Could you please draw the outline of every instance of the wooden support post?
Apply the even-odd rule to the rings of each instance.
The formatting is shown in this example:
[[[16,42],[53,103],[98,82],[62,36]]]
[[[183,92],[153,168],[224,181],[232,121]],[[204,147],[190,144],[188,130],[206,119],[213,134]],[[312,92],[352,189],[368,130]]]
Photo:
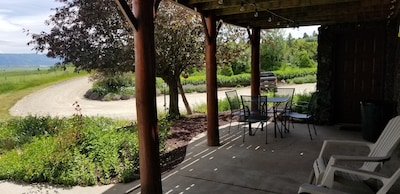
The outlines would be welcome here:
[[[159,152],[159,134],[157,122],[156,93],[156,83],[155,79],[156,75],[155,58],[154,33],[154,22],[153,18],[154,2],[146,0],[132,0],[133,9],[133,13],[137,20],[137,28],[134,35],[135,41],[135,69],[136,95],[137,121],[139,136],[139,154],[140,172],[141,194],[161,194],[162,192],[161,176]]]
[[[251,34],[249,34],[251,42],[251,96],[260,95],[260,28],[253,28]]]
[[[217,84],[217,75],[216,52],[216,39],[217,35],[216,26],[216,19],[214,14],[210,14],[205,19],[203,16],[203,22],[205,30],[206,36],[206,74],[207,96],[207,144],[210,146],[220,146],[219,137],[218,112]]]

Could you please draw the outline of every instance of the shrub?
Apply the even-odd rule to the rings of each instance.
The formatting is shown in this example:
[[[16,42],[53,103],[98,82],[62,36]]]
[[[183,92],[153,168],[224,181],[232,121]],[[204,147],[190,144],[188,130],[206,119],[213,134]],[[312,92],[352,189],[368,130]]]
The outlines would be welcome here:
[[[187,85],[182,86],[184,90],[185,93],[189,93],[198,92],[200,93],[208,91],[206,90],[206,86],[205,84],[201,85],[193,85],[189,84]]]
[[[311,83],[315,83],[316,81],[316,76],[314,75],[306,75],[308,76],[301,77],[297,77],[287,81],[290,82],[297,84]]]
[[[221,75],[228,76],[232,76],[234,74],[231,66],[227,65],[223,66],[219,71],[220,76]]]
[[[302,77],[310,75],[316,75],[317,70],[316,66],[315,68],[293,68],[287,67],[287,68],[280,70],[274,71],[275,75],[277,76],[278,80],[285,80],[292,79],[298,77]]]
[[[66,185],[81,185],[108,184],[113,180],[120,182],[128,182],[138,178],[139,159],[138,152],[138,137],[136,125],[125,121],[121,121],[100,117],[88,117],[76,115],[70,118],[57,118],[34,116],[29,116],[25,118],[19,118],[4,122],[0,122],[0,139],[9,141],[13,140],[13,143],[1,143],[1,147],[2,151],[0,159],[0,179],[7,179],[28,182],[45,182]],[[165,138],[170,125],[169,121],[164,118],[159,118],[160,140],[160,149],[162,153],[165,146]]]
[[[131,98],[135,96],[135,91],[133,75],[126,73],[126,74],[103,77],[102,75],[96,75],[93,79],[97,80],[93,85],[93,87],[86,92],[84,96],[89,99],[96,100],[102,100],[106,101],[117,100],[126,100]]]

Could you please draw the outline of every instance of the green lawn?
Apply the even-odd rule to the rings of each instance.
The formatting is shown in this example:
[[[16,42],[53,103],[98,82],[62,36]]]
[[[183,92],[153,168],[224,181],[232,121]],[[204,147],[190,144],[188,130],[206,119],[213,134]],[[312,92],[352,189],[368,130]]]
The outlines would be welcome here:
[[[0,71],[0,120],[4,120],[12,117],[9,113],[9,109],[19,100],[25,96],[35,91],[39,90],[55,83],[73,78],[87,75],[87,73],[81,72],[79,74],[74,72],[73,67],[68,67],[65,71],[61,70],[50,69],[42,70],[29,70],[18,69],[20,70],[12,69],[7,69]]]

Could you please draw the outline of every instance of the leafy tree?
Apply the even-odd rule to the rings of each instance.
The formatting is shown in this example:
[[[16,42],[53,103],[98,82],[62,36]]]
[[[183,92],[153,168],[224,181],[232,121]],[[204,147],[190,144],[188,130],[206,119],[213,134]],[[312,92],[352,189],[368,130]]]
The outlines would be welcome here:
[[[241,73],[250,68],[249,58],[249,54],[248,49],[249,49],[248,38],[246,29],[235,26],[228,24],[224,24],[219,30],[217,40],[217,51],[216,56],[217,63],[220,67],[223,74],[228,76],[230,75],[237,74]]]
[[[297,53],[298,56],[296,56],[297,61],[294,62],[296,63],[298,67],[303,68],[307,68],[315,66],[314,62],[311,60],[307,52],[308,51],[302,50]]]
[[[284,59],[284,55],[286,47],[285,46],[285,42],[283,36],[284,34],[282,30],[278,29],[274,29],[267,32],[262,33],[261,36],[262,41],[260,46],[261,64],[261,71],[271,71],[279,69]]]
[[[103,0],[92,1],[80,0],[56,0],[65,4],[60,7],[55,8],[56,13],[50,16],[50,19],[46,20],[45,24],[52,27],[49,33],[45,32],[31,34],[32,39],[27,45],[34,45],[33,49],[39,52],[47,52],[47,57],[60,58],[63,60],[62,65],[72,63],[78,71],[83,70],[89,71],[96,70],[111,76],[120,72],[134,71],[134,59],[133,32],[127,24],[117,8],[115,1]]]
[[[287,38],[287,44],[290,48],[292,46],[293,38],[291,34],[290,32]]]
[[[155,34],[157,74],[159,76],[168,84],[170,89],[169,92],[170,99],[169,112],[169,117],[176,117],[180,115],[178,104],[178,88],[180,88],[183,95],[183,90],[180,83],[180,77],[182,72],[195,67],[204,66],[204,44],[203,29],[201,21],[199,17],[189,12],[188,10],[178,6],[168,1],[164,1],[160,4],[157,17],[155,21]]]
[[[130,71],[134,72],[134,42],[133,31],[128,24],[114,1],[106,0],[89,1],[85,0],[55,0],[64,4],[54,9],[57,12],[44,22],[52,27],[49,33],[45,32],[31,34],[32,40],[27,44],[32,45],[37,52],[47,52],[47,56],[62,59],[61,65],[72,63],[78,71],[83,70],[89,71],[94,70],[107,77],[111,77]],[[170,105],[169,114],[173,117],[180,115],[178,105],[178,88],[183,93],[180,83],[180,76],[183,71],[188,71],[192,68],[204,67],[204,31],[200,18],[187,10],[168,1],[162,1],[159,7],[155,21],[155,32],[157,75],[163,79],[170,87]],[[218,64],[231,63],[243,52],[242,44],[237,47],[234,43],[243,42],[237,32],[244,32],[236,27],[226,25],[221,32],[223,38],[218,39],[219,48]]]
[[[250,50],[251,49],[247,48],[243,51],[241,51],[241,55],[238,57],[232,62],[230,64],[231,67],[234,75],[240,74],[243,73],[249,73],[250,71]]]

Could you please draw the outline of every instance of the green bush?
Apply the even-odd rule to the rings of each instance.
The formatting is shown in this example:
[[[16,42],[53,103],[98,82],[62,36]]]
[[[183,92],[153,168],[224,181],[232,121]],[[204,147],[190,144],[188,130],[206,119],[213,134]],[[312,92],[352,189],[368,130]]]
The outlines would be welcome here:
[[[223,66],[223,67],[218,70],[220,71],[218,71],[220,75],[228,76],[232,76],[234,74],[231,66],[227,65]]]
[[[317,70],[316,66],[315,68],[294,68],[286,67],[288,68],[278,70],[274,72],[278,79],[279,80],[285,80],[292,79],[298,77],[304,77],[310,75],[316,75]]]
[[[302,77],[298,77],[288,80],[289,83],[301,84],[308,83],[316,83],[316,76],[314,75],[309,75]]]
[[[104,77],[97,81],[93,84],[93,91],[94,91],[101,95],[104,95],[108,93],[113,93],[120,94],[121,90],[128,88],[134,87],[134,81],[131,76],[127,74],[122,74],[124,75],[117,75]]]
[[[19,118],[0,123],[1,131],[0,136],[0,140],[9,139],[8,141],[15,140],[10,143],[1,143],[0,172],[0,179],[6,179],[19,181],[23,181],[28,183],[39,182],[45,182],[66,185],[81,185],[108,184],[114,179],[120,182],[128,182],[138,178],[139,159],[138,148],[138,137],[136,125],[128,123],[127,121],[119,121],[101,117],[85,117],[76,115],[70,118],[57,118],[34,116],[29,116],[25,118]],[[170,124],[165,118],[159,118],[160,140],[160,150],[164,151],[165,138]]]
[[[201,93],[206,92],[206,86],[205,84],[201,85],[193,85],[190,84],[182,86],[184,90],[185,93],[190,93],[197,92]]]

